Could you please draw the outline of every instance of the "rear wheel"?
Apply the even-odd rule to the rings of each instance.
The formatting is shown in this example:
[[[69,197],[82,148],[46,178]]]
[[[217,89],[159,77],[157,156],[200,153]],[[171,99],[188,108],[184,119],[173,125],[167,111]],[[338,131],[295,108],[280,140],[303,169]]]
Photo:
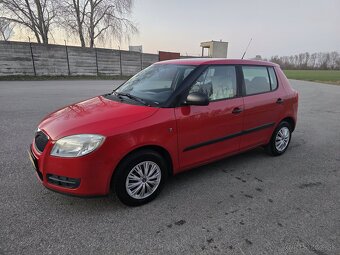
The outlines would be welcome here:
[[[142,150],[130,155],[122,161],[116,170],[114,178],[114,189],[119,200],[123,203],[130,206],[138,206],[149,202],[155,198],[160,192],[166,180],[167,174],[167,166],[166,162],[161,155],[154,151],[150,150]]]
[[[282,121],[275,130],[273,134],[269,143],[270,144],[267,144],[265,148],[267,152],[271,155],[276,156],[282,155],[287,149],[289,145],[291,138],[291,127],[289,123],[285,121]]]

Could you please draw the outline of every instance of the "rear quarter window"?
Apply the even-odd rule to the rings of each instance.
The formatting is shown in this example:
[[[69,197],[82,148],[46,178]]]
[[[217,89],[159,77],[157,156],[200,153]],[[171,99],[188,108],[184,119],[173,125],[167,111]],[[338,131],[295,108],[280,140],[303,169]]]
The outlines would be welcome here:
[[[270,75],[271,88],[272,90],[276,90],[278,86],[277,79],[275,72],[273,67],[268,67],[269,77]]]

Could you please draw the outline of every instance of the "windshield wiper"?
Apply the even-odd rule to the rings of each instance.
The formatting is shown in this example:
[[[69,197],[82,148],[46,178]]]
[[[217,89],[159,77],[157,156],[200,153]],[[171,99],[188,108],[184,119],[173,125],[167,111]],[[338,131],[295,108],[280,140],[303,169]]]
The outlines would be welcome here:
[[[128,97],[129,98],[140,103],[141,103],[146,106],[150,106],[146,101],[140,98],[127,93],[123,93],[114,91],[112,92],[119,97],[122,96]]]

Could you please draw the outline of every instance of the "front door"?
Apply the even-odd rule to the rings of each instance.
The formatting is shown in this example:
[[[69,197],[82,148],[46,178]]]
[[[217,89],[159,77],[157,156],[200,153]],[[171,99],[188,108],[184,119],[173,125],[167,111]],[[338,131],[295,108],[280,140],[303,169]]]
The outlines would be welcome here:
[[[187,168],[216,159],[222,156],[234,153],[239,150],[240,142],[240,137],[239,133],[242,131],[243,119],[243,99],[238,97],[237,88],[236,70],[234,66],[210,66],[197,80],[190,89],[189,93],[196,92],[206,93],[210,100],[209,106],[182,106],[175,108],[176,122],[177,120],[178,136],[179,161],[182,168]]]

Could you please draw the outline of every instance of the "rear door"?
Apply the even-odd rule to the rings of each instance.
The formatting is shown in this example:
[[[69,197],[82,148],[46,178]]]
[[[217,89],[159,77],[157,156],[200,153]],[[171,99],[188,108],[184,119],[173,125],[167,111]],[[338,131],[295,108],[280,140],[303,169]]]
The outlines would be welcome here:
[[[189,93],[194,92],[206,93],[210,100],[209,106],[182,106],[175,108],[175,112],[178,131],[178,140],[179,156],[181,168],[188,168],[195,165],[209,161],[222,156],[237,152],[240,145],[240,138],[239,133],[242,129],[243,115],[243,100],[239,95],[237,85],[236,70],[236,66],[218,66],[209,66],[192,86]]]
[[[283,99],[284,89],[279,86],[277,80],[274,69],[273,67],[259,66],[242,66],[242,70],[244,81],[244,124],[240,147],[241,150],[261,145],[268,142],[277,123],[280,119],[284,110],[284,103]]]

